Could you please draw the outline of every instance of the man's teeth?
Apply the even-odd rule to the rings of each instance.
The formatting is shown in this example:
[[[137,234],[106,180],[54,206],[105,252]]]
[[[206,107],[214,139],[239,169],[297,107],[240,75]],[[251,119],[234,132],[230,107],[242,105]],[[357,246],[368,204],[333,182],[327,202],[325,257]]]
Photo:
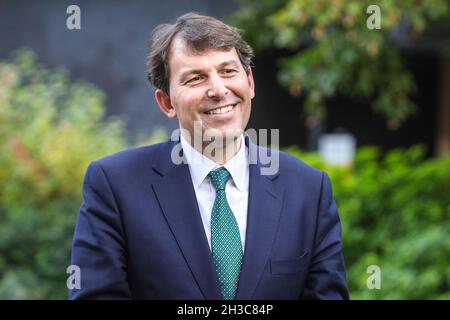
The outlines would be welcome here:
[[[208,114],[221,114],[226,113],[230,111],[234,108],[235,105],[230,105],[228,106],[216,109],[206,112]]]

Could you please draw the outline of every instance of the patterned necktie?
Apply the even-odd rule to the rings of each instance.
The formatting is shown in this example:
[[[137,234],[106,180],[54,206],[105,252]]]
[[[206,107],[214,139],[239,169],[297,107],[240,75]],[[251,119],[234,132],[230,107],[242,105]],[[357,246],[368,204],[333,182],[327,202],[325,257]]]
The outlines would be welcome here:
[[[239,228],[235,217],[226,199],[225,186],[230,177],[230,173],[223,167],[208,173],[216,190],[216,196],[212,211],[211,220],[211,233],[212,255],[218,277],[222,295],[224,300],[231,300],[235,298],[241,268],[243,253],[240,236]]]

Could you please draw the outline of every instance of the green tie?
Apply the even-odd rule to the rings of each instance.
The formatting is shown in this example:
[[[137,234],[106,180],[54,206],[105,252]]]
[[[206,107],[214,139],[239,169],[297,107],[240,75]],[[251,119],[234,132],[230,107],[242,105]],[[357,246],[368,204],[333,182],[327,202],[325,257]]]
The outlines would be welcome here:
[[[230,173],[223,167],[208,173],[216,190],[216,196],[212,211],[211,220],[211,233],[212,253],[213,259],[218,277],[222,295],[225,300],[231,300],[235,298],[241,268],[243,252],[241,242],[239,228],[235,217],[226,199],[225,187],[227,182],[230,177]]]

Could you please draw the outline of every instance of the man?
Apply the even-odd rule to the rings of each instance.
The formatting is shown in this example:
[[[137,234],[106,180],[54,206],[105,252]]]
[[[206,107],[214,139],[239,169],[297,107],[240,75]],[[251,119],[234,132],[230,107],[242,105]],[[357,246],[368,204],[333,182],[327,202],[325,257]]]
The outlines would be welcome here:
[[[339,216],[332,194],[330,180],[326,174],[310,167],[292,156],[255,145],[243,131],[249,120],[254,89],[251,65],[252,49],[241,38],[237,30],[211,17],[190,13],[178,18],[175,24],[160,25],[153,32],[148,63],[148,78],[156,88],[155,97],[162,112],[170,118],[178,119],[181,134],[173,141],[121,152],[92,163],[86,173],[83,191],[84,200],[79,214],[73,242],[72,264],[81,268],[81,288],[71,290],[69,296],[73,299],[96,298],[129,299],[348,299],[343,258]],[[278,170],[263,174],[263,164],[259,156],[262,152],[271,155],[278,164]]]

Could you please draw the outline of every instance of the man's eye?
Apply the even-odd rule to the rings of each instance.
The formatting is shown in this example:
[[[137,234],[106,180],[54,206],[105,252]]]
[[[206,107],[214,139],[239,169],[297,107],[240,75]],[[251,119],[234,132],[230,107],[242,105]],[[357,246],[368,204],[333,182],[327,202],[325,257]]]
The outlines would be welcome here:
[[[196,76],[192,78],[187,81],[186,84],[199,81],[203,79],[202,78],[201,76]]]
[[[226,75],[231,75],[236,73],[237,71],[233,69],[227,69],[223,70],[223,73]]]

